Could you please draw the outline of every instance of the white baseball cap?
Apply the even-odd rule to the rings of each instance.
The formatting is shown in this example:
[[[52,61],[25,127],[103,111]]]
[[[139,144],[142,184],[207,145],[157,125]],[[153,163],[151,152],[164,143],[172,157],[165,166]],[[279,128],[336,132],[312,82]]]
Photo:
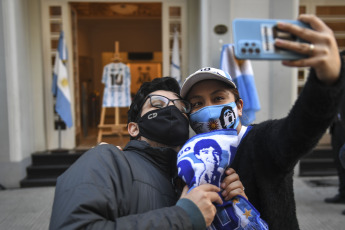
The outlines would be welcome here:
[[[200,69],[194,73],[188,76],[184,82],[181,88],[181,92],[180,93],[182,98],[185,98],[192,87],[194,85],[198,82],[205,80],[219,80],[224,82],[230,86],[234,88],[236,88],[236,86],[231,77],[228,73],[222,70],[210,67],[205,67]]]

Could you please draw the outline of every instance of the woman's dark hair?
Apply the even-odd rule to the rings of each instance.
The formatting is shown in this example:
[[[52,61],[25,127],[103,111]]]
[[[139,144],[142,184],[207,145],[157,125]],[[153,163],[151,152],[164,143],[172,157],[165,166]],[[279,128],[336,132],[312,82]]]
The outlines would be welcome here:
[[[237,88],[229,88],[230,91],[234,94],[235,100],[236,105],[239,105],[241,97],[240,99],[240,97],[239,92]]]
[[[163,77],[161,78],[156,78],[154,79],[150,82],[144,82],[134,97],[130,106],[130,108],[128,112],[128,119],[127,124],[130,122],[136,122],[136,121],[139,116],[140,111],[141,113],[141,108],[144,102],[144,101],[149,94],[155,91],[160,90],[170,91],[177,94],[179,97],[180,93],[180,87],[178,82],[174,78],[170,77]]]

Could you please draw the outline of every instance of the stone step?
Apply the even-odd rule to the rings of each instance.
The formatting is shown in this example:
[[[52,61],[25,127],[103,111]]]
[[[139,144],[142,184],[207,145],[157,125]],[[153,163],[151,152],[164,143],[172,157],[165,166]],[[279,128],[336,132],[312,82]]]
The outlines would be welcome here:
[[[328,147],[320,148],[316,148],[309,154],[301,159],[299,165],[300,168],[299,172],[299,176],[333,176],[337,175],[337,171],[334,162],[332,149],[329,145]]]
[[[32,161],[32,165],[28,166],[26,170],[27,175],[24,179],[20,181],[20,187],[34,187],[51,186],[55,186],[57,178],[73,164],[86,150],[66,150],[58,149],[58,150],[38,152],[31,154]]]
[[[28,179],[33,178],[49,178],[56,177],[56,178],[69,168],[70,164],[69,165],[65,165],[60,164],[56,165],[32,165],[28,167],[27,166],[26,172],[27,170],[27,177]]]
[[[38,187],[55,186],[56,184],[56,180],[57,178],[53,177],[55,178],[33,178],[27,179],[29,178],[24,178],[24,179],[20,181],[20,187],[24,188],[31,187]]]
[[[32,165],[70,165],[74,163],[85,151],[76,151],[56,152],[52,152],[47,151],[43,152],[39,152],[32,154]]]

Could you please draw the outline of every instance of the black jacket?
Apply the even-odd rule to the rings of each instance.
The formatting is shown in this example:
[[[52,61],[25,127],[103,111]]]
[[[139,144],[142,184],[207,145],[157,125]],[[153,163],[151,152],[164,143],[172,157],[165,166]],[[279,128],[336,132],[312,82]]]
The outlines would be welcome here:
[[[340,102],[341,95],[343,95],[345,86],[345,78],[344,63],[342,63],[341,74],[340,78],[333,86],[324,86],[316,77],[315,72],[311,70],[310,75],[306,84],[295,104],[287,117],[279,120],[270,120],[253,126],[253,127],[242,140],[239,146],[232,166],[239,175],[244,187],[249,200],[261,214],[261,218],[268,223],[270,230],[294,230],[299,229],[296,212],[293,189],[293,169],[300,158],[311,151],[328,128],[337,112],[337,108]]]
[[[179,198],[172,183],[172,178],[176,173],[176,152],[168,148],[153,148],[143,141],[130,141],[123,152],[111,145],[100,145],[86,152],[62,175],[58,179],[56,189],[50,225],[50,229],[168,229],[191,229],[199,224],[205,228],[205,223],[198,208],[191,201],[184,199],[182,206],[175,205]],[[196,214],[199,218],[194,219]]]

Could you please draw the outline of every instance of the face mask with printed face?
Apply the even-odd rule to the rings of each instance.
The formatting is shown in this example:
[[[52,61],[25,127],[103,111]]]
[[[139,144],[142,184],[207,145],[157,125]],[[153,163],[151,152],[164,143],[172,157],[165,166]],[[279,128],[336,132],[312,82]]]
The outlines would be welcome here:
[[[226,129],[236,129],[239,123],[238,110],[235,102],[230,102],[232,103],[227,104],[207,106],[191,114],[190,115],[190,123],[193,130],[197,133],[203,133],[208,132],[213,130]]]

